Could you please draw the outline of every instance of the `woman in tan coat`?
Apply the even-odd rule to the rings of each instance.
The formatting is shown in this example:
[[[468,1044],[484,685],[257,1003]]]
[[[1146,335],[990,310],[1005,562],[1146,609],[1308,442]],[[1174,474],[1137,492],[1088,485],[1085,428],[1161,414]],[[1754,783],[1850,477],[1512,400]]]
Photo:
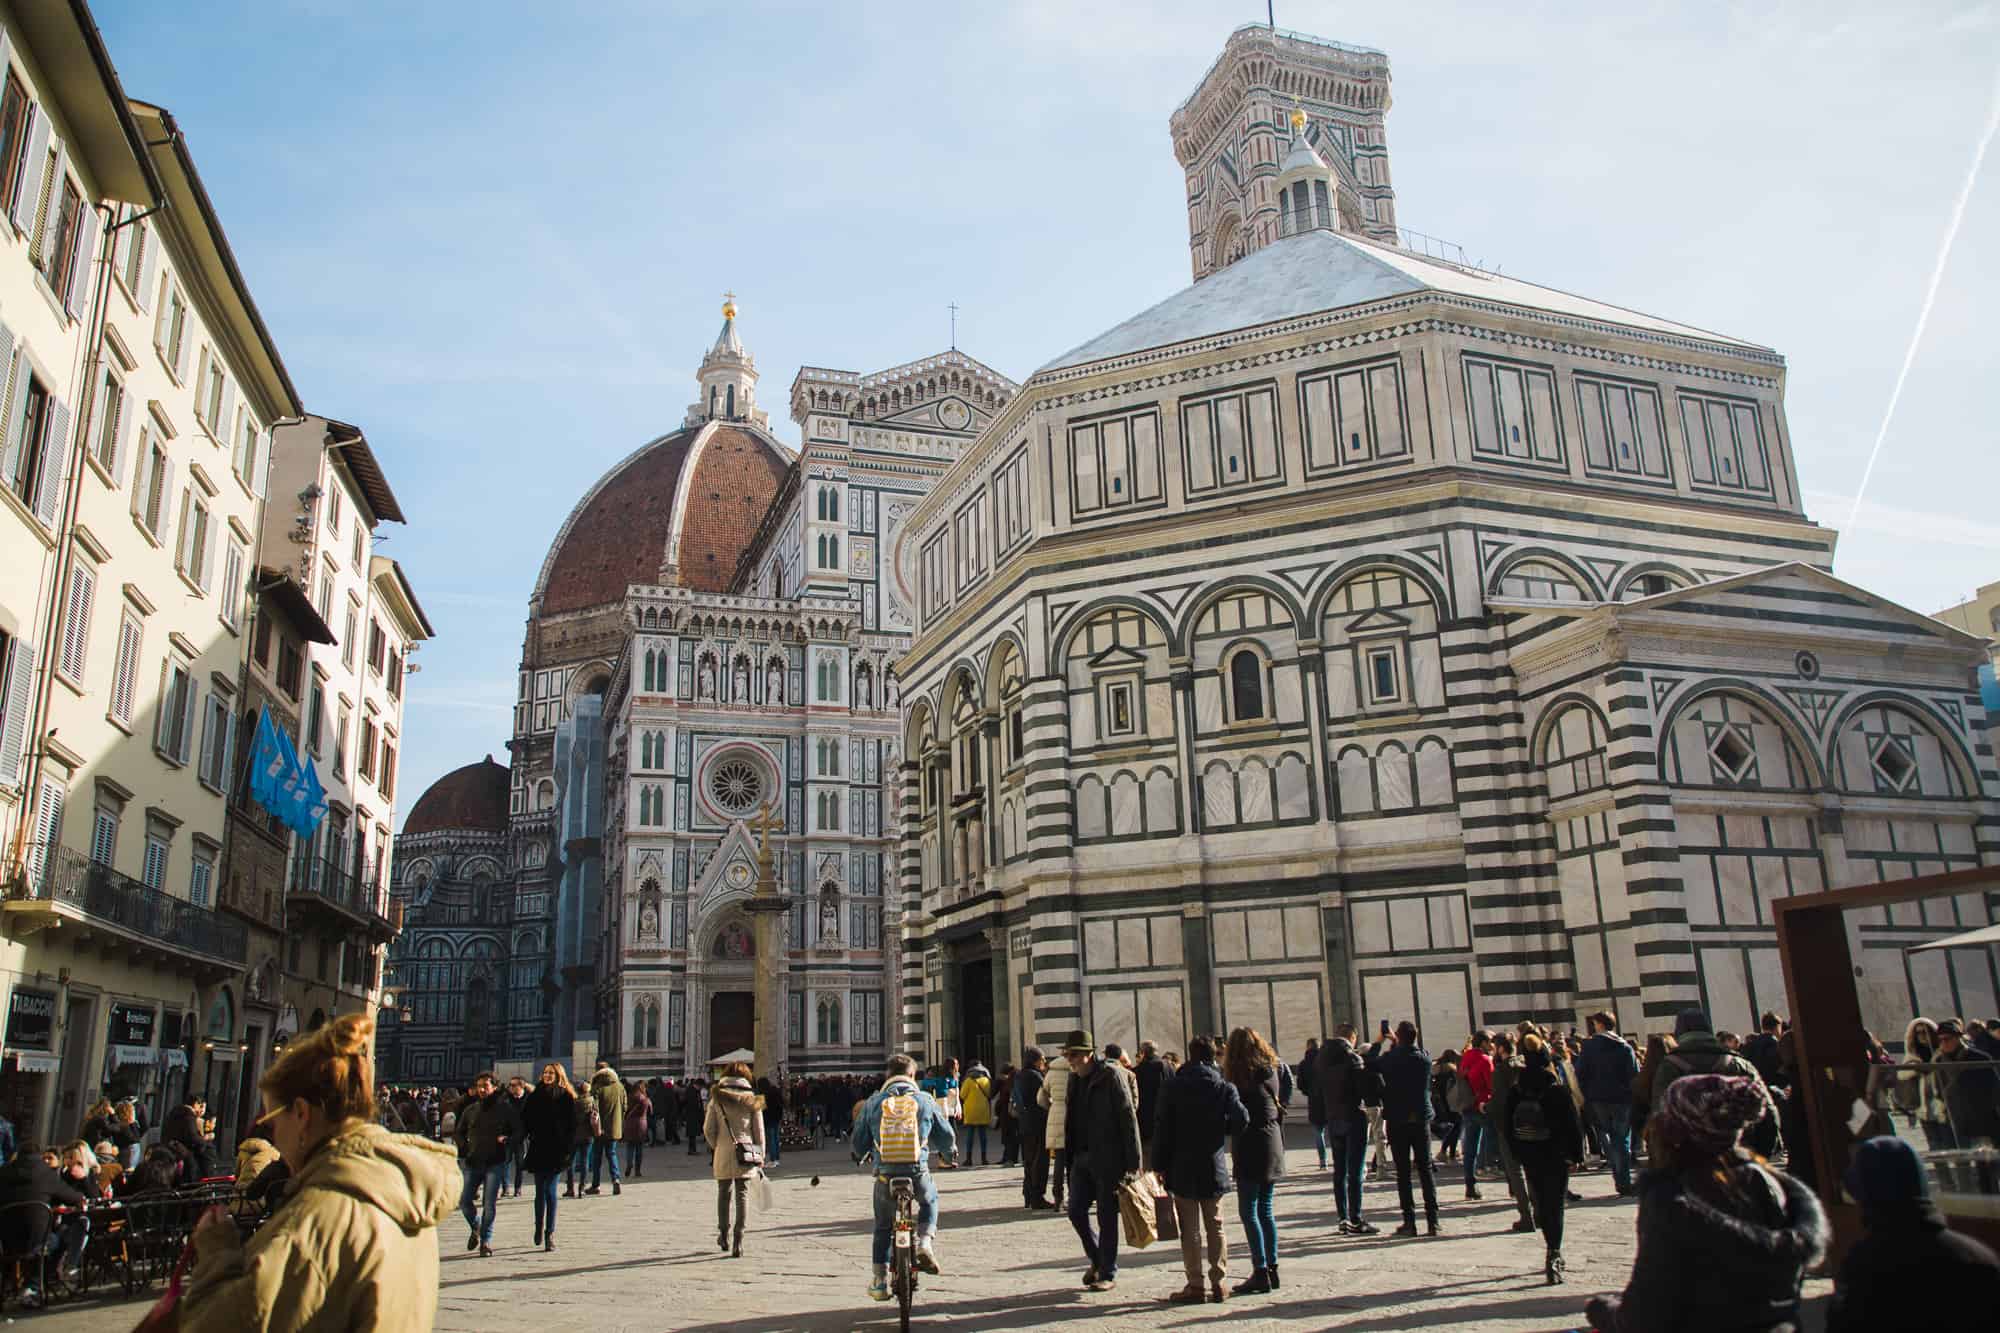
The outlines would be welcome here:
[[[197,1257],[179,1312],[183,1326],[240,1330],[367,1329],[393,1333],[431,1329],[437,1312],[439,1268],[436,1224],[453,1210],[459,1183],[453,1149],[448,1145],[390,1132],[374,1122],[371,1040],[375,1023],[364,1015],[345,1015],[289,1047],[258,1084],[266,1111],[252,1131],[270,1139],[294,1172],[286,1206],[245,1242],[225,1210],[213,1207],[200,1221],[193,1236]]]
[[[713,1177],[718,1183],[718,1247],[734,1257],[741,1257],[748,1189],[752,1179],[760,1178],[766,1143],[763,1115],[764,1099],[755,1093],[749,1081],[750,1067],[740,1062],[727,1066],[710,1099],[702,1132],[713,1152]],[[735,1202],[733,1244],[731,1232],[731,1197]],[[739,1151],[739,1145],[746,1145],[753,1151],[746,1153]]]

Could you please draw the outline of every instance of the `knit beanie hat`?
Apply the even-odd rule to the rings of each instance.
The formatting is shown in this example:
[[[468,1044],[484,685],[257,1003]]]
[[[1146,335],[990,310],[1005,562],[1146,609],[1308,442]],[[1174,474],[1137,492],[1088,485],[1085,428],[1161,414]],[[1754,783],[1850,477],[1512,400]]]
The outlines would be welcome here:
[[[1894,1136],[1882,1136],[1867,1140],[1856,1147],[1854,1159],[1845,1171],[1843,1179],[1848,1191],[1865,1212],[1919,1203],[1930,1196],[1922,1162],[1910,1144]]]
[[[1765,1107],[1756,1079],[1748,1077],[1699,1074],[1680,1077],[1668,1086],[1659,1115],[1662,1131],[1672,1142],[1699,1151],[1721,1155],[1735,1146],[1743,1130],[1760,1119]]]

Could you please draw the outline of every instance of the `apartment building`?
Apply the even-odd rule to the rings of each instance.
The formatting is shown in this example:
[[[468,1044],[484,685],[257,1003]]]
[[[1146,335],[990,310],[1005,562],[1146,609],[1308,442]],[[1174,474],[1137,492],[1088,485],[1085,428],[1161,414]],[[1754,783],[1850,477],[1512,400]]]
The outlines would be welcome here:
[[[376,551],[379,524],[406,520],[365,434],[350,424],[309,415],[274,430],[269,511],[259,549],[259,564],[303,590],[313,611],[331,631],[331,642],[308,641],[300,687],[298,744],[301,758],[314,763],[327,795],[327,814],[312,839],[294,849],[285,888],[288,926],[278,1029],[282,1037],[310,1030],[334,1014],[380,1003],[384,947],[395,933],[387,894],[404,690],[411,650],[434,632],[398,562]]]
[[[250,611],[249,560],[260,521],[269,424],[302,410],[171,115],[125,97],[85,6],[74,2],[0,7],[6,83],[0,93],[0,419],[6,423],[0,483],[0,827],[6,895],[0,961],[9,1001],[0,1107],[30,1136],[70,1133],[97,1091],[139,1096],[157,1116],[195,1085],[232,1112],[244,1089],[241,976],[251,961],[245,924],[215,911],[227,822],[225,795],[239,738],[243,641]]]

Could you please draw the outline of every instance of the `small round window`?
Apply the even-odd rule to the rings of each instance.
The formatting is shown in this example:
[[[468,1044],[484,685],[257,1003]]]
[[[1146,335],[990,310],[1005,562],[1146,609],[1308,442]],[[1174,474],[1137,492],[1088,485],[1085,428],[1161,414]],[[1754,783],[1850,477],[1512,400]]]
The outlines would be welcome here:
[[[1820,663],[1813,653],[1802,651],[1795,656],[1795,668],[1799,676],[1808,680],[1813,680],[1818,678],[1820,674]]]
[[[763,780],[757,769],[748,761],[738,759],[721,762],[710,771],[708,781],[709,798],[720,809],[732,815],[746,815],[756,810],[763,794]]]

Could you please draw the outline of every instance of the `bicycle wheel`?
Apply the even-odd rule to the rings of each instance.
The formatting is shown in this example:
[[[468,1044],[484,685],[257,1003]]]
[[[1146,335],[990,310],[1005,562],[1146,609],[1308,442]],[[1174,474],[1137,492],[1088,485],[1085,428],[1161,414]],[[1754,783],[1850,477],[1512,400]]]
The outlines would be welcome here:
[[[899,1326],[902,1333],[908,1333],[916,1283],[915,1267],[912,1252],[908,1247],[901,1247],[896,1252],[895,1285],[894,1289],[899,1309]]]

